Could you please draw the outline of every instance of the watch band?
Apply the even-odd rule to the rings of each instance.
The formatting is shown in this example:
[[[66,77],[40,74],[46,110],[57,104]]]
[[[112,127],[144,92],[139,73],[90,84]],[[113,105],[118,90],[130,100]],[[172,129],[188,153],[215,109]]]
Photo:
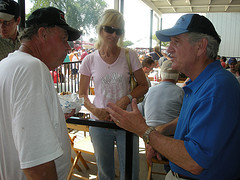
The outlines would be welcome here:
[[[149,144],[150,140],[149,136],[152,131],[156,131],[157,130],[153,127],[149,127],[145,132],[143,135],[143,139],[146,144]]]
[[[133,95],[129,94],[127,96],[130,100],[131,103],[133,98],[132,96]]]

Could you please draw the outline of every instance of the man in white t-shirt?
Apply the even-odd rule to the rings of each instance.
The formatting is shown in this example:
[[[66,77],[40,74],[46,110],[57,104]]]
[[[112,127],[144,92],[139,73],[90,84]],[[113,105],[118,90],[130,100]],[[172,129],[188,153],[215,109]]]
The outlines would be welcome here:
[[[69,50],[71,49],[67,41],[72,41],[77,39],[81,34],[81,32],[72,28],[66,23],[63,12],[52,7],[35,10],[29,17],[26,23],[27,27],[20,37],[21,47],[0,62],[0,159],[0,179],[12,180],[13,179],[19,180],[32,179],[57,179],[64,180],[67,176],[71,162],[70,161],[71,151],[65,120],[68,116],[73,114],[73,112],[64,117],[54,86],[52,78],[49,71],[58,67],[64,60]]]

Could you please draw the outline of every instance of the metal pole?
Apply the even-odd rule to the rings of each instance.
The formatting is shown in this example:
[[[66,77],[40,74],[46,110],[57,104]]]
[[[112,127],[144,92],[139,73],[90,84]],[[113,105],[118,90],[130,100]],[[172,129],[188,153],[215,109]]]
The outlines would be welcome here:
[[[21,20],[19,26],[19,31],[22,31],[25,27],[25,0],[18,0],[18,2],[20,6],[20,14]]]
[[[114,9],[115,9],[119,11],[119,0],[114,0]]]
[[[149,52],[152,52],[152,32],[153,26],[152,28],[153,24],[153,10],[150,10],[150,43]]]
[[[162,17],[161,15],[160,22],[160,30],[162,30]],[[163,41],[160,41],[159,43],[160,49],[160,53],[162,49],[161,46],[161,42]]]
[[[121,0],[120,12],[123,14],[124,12],[124,0]]]

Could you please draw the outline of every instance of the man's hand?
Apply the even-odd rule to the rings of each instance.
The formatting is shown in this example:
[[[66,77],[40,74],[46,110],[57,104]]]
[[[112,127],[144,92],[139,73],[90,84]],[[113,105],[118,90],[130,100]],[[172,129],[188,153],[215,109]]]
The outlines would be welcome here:
[[[162,160],[162,159],[159,153],[153,149],[153,147],[148,144],[145,144],[146,156],[147,161],[149,165],[152,165],[152,159],[153,157],[157,157],[158,160]]]
[[[66,113],[64,114],[65,118],[65,120],[66,120],[75,114],[75,109],[74,109],[70,112],[72,113]]]
[[[145,121],[137,107],[137,100],[134,98],[132,102],[132,107],[133,111],[132,112],[128,112],[122,109],[116,105],[112,103],[108,103],[108,107],[107,110],[110,114],[112,120],[120,127],[128,131],[130,131],[142,137],[144,133],[147,129],[148,127]]]

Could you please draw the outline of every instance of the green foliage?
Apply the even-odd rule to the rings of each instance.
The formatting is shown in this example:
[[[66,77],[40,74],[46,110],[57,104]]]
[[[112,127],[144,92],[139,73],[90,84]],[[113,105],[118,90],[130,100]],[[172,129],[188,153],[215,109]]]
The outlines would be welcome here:
[[[51,6],[55,7],[61,10],[65,13],[65,17],[68,24],[73,27],[77,29],[82,29],[86,31],[84,32],[88,32],[88,30],[94,28],[97,24],[100,16],[103,12],[104,10],[107,6],[106,2],[103,0],[31,0],[31,2],[35,5],[31,8],[31,12],[39,8]],[[28,13],[27,18],[29,15]]]
[[[123,47],[125,47],[133,45],[134,43],[128,40],[123,42]]]
[[[155,34],[152,36],[152,39],[156,41],[158,45],[160,42],[158,38],[157,38]],[[169,46],[169,42],[165,42],[161,41],[161,46],[168,47]]]
[[[95,43],[96,41],[96,39],[92,38],[90,38],[89,41],[91,43]]]

